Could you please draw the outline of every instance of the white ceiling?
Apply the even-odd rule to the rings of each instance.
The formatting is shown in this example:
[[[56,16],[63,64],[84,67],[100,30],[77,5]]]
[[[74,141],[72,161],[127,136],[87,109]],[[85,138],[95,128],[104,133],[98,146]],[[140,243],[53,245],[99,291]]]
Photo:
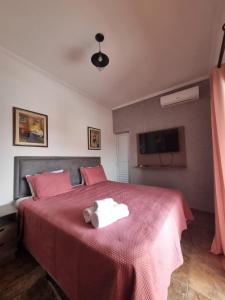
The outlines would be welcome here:
[[[171,87],[209,74],[210,68],[215,61],[215,57],[218,53],[218,45],[221,41],[222,34],[221,30],[222,16],[225,10],[225,0],[91,0],[0,0],[0,45],[43,69],[54,76],[95,101],[111,108],[138,99]],[[98,48],[94,37],[97,32],[101,32],[106,36],[102,46],[103,51],[109,55],[110,63],[103,71],[99,71],[91,64],[90,59],[92,55]]]

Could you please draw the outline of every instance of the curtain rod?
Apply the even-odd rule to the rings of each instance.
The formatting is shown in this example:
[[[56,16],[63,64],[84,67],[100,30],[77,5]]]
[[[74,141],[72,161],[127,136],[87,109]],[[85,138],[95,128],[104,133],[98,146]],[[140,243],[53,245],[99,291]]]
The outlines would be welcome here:
[[[221,66],[222,62],[225,49],[225,23],[222,27],[222,29],[224,32],[224,34],[221,47],[219,58],[217,66],[219,69]]]

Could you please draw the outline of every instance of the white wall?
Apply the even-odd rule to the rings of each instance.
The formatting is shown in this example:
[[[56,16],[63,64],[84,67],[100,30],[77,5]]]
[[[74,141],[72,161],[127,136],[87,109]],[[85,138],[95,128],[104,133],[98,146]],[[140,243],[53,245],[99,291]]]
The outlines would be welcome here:
[[[0,48],[0,205],[12,201],[13,197],[13,171],[14,165],[13,160],[14,156],[40,156],[44,155],[53,156],[101,156],[102,162],[105,168],[108,178],[112,180],[116,178],[116,162],[115,139],[112,128],[112,112],[77,93],[52,79],[44,73],[19,60],[17,57]],[[48,148],[12,146],[12,108],[13,106],[34,111],[48,115],[49,131],[48,129],[49,144]],[[87,125],[102,129],[102,150],[88,150],[87,141]]]

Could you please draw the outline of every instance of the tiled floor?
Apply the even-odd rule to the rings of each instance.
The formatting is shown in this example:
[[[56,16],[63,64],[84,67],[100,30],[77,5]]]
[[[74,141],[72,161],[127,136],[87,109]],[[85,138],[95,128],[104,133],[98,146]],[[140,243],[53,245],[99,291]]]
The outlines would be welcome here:
[[[213,238],[214,230],[214,219],[212,214],[204,213],[198,211],[194,211],[195,221],[189,225],[189,229],[182,234],[182,247],[184,259],[184,264],[177,270],[173,273],[172,278],[171,285],[169,289],[169,300],[183,300],[181,299],[190,300],[220,300],[225,299],[225,272],[222,267],[222,256],[216,256],[210,253],[209,249]]]
[[[168,300],[225,300],[225,272],[222,268],[222,257],[212,255],[209,251],[213,235],[214,220],[211,214],[194,211],[195,221],[189,227],[188,231],[184,232],[182,238],[182,246],[184,258],[184,264],[177,270],[173,273],[169,293]],[[0,300],[50,300],[65,299],[62,293],[58,290],[60,297],[55,293],[55,290],[46,278],[46,274],[27,252],[23,252],[18,255],[17,259],[10,263],[0,268]]]

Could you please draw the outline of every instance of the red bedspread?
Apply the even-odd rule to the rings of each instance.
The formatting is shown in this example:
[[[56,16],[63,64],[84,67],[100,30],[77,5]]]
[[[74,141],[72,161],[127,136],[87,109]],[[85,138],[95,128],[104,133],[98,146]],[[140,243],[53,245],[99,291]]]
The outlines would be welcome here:
[[[180,244],[181,233],[186,227],[186,220],[192,219],[192,215],[180,192],[174,190],[130,184],[117,183],[108,181],[91,186],[84,186],[76,188],[71,192],[38,201],[23,200],[19,207],[22,218],[24,244],[39,262],[60,285],[70,299],[77,300],[163,300],[167,299],[167,289],[170,283],[170,277],[172,272],[183,263],[183,259]],[[120,220],[113,224],[101,229],[95,229],[89,224],[85,224],[82,214],[83,209],[92,205],[94,200],[106,198],[111,197],[117,201],[128,204],[130,213],[128,217]]]

